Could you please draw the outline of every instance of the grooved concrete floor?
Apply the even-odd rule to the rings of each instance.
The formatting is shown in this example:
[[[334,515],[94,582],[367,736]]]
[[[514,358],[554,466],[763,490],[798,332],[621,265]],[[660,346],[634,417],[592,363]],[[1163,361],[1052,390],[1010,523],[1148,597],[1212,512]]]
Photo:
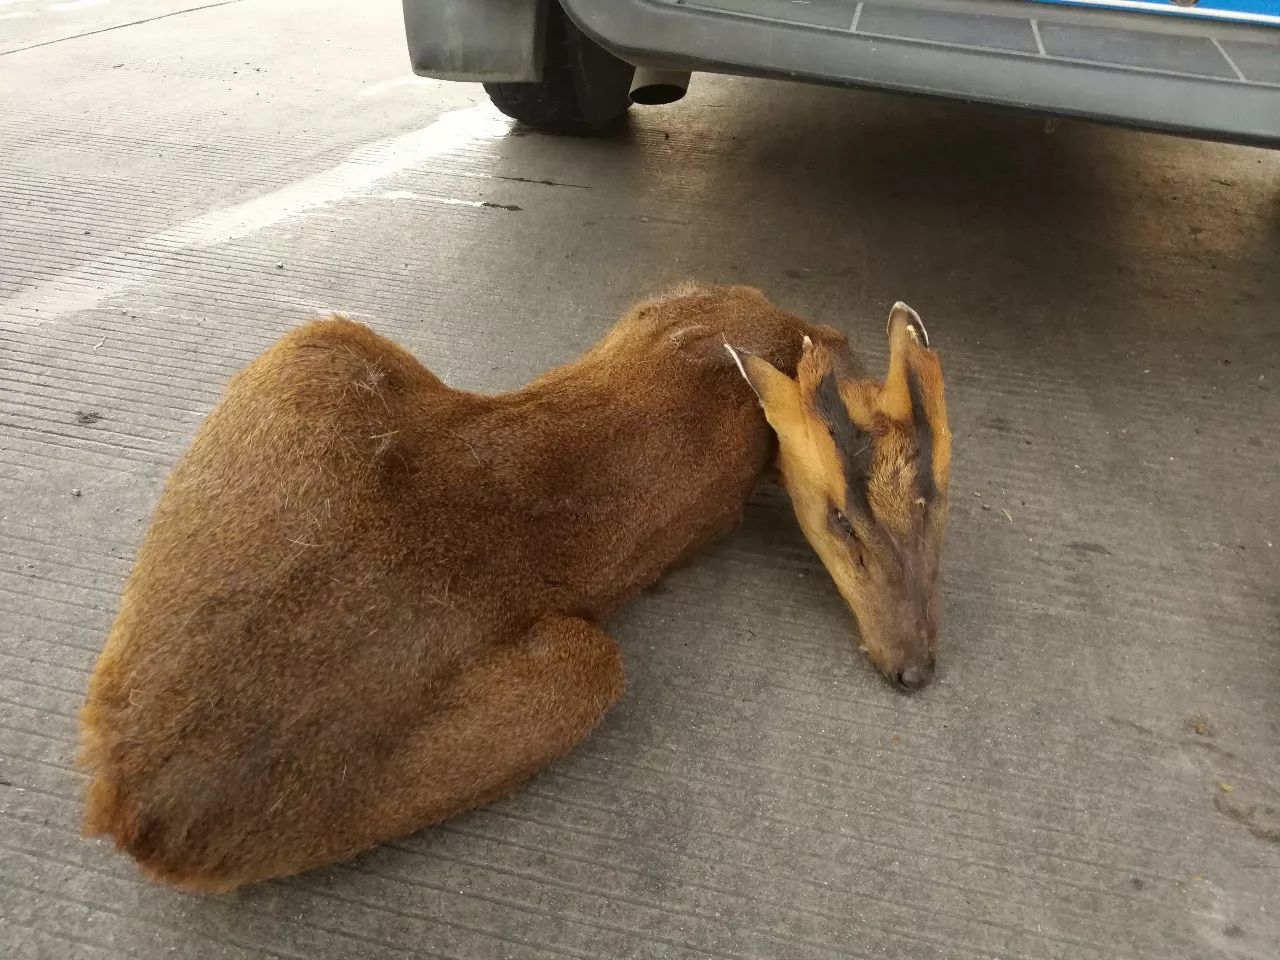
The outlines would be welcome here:
[[[1067,123],[1049,136],[1035,117],[909,99],[704,77],[683,105],[641,112],[617,142],[577,142],[521,133],[485,109],[480,90],[410,78],[396,4],[243,0],[190,11],[170,0],[68,3],[0,3],[0,52],[0,86],[0,956],[12,957],[546,958],[1273,958],[1280,954],[1280,489],[1276,484],[1280,398],[1280,156]],[[508,800],[350,863],[226,898],[185,896],[146,884],[112,849],[77,838],[79,776],[73,771],[74,713],[159,484],[229,375],[285,329],[331,307],[368,319],[458,386],[511,387],[590,344],[630,300],[688,276],[758,283],[792,308],[847,329],[879,363],[886,306],[900,296],[922,310],[945,360],[957,441],[941,679],[921,697],[898,697],[859,659],[850,621],[775,490],[758,496],[742,529],[617,619],[631,677],[628,696],[591,740]]]

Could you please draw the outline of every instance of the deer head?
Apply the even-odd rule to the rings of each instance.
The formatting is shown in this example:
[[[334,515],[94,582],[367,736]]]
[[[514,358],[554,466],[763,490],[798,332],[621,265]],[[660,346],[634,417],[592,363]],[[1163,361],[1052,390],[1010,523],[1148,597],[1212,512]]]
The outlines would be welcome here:
[[[896,303],[888,319],[889,371],[883,382],[849,376],[847,358],[806,339],[795,380],[756,356],[726,346],[756,393],[779,440],[779,470],[801,527],[857,619],[864,649],[881,672],[903,690],[920,689],[932,679],[936,662],[940,585],[940,558],[947,516],[951,437],[947,422],[941,366],[918,314],[904,303]]]

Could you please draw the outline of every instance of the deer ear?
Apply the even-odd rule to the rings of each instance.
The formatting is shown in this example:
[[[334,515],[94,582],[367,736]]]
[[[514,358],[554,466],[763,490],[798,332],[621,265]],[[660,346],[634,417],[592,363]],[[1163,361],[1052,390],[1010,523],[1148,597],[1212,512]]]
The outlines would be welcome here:
[[[921,358],[929,354],[929,341],[927,332],[918,314],[911,307],[899,301],[891,309],[887,325],[887,333],[890,351],[889,368],[879,399],[879,406],[885,415],[898,422],[911,420],[913,411],[912,390],[909,373]]]
[[[891,310],[888,325],[890,352],[889,371],[878,398],[878,405],[884,414],[897,422],[914,424],[917,447],[927,452],[935,486],[945,490],[949,483],[951,440],[945,401],[942,369],[938,356],[929,346],[928,335],[917,313],[900,301]]]
[[[735,348],[726,342],[725,347],[741,374],[756,394],[770,424],[779,432],[800,413],[800,393],[799,384],[765,360],[753,354]]]

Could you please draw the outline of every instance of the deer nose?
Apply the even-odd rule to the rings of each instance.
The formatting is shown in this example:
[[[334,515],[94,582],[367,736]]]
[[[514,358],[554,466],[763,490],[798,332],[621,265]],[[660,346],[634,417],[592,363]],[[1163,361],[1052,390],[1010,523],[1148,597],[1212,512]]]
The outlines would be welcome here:
[[[927,662],[909,664],[900,669],[894,676],[895,683],[903,690],[912,691],[920,689],[927,685],[933,678],[935,670],[934,662],[932,659]]]

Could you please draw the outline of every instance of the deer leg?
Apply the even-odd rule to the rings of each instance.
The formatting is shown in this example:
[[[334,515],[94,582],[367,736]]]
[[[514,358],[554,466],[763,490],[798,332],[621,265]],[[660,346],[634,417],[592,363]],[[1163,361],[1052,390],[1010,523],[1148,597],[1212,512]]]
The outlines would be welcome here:
[[[387,802],[381,813],[386,837],[402,834],[482,804],[520,784],[584,738],[621,696],[624,686],[621,654],[616,642],[595,624],[575,617],[554,615],[541,619],[519,643],[492,651],[461,674],[445,694],[446,702],[407,743],[387,773]]]
[[[395,747],[368,767],[355,769],[339,789],[314,788],[308,801],[267,812],[262,822],[220,838],[207,837],[214,849],[196,858],[173,850],[168,857],[138,857],[153,877],[190,890],[218,892],[346,859],[377,844],[410,833],[491,800],[521,783],[581,741],[620,697],[624,687],[621,654],[616,642],[595,624],[572,616],[545,616],[520,641],[492,649],[457,675],[417,730],[386,732]]]

